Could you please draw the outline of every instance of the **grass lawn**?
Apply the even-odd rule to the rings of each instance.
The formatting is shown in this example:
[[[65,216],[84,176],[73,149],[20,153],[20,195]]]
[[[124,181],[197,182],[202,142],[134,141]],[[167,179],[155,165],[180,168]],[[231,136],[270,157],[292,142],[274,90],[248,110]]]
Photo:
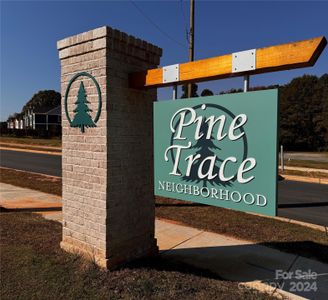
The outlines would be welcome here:
[[[269,296],[252,290],[238,289],[238,282],[224,281],[212,274],[183,265],[174,264],[170,261],[159,258],[155,258],[136,262],[116,271],[107,272],[96,267],[93,263],[63,251],[59,247],[62,232],[61,223],[46,220],[37,215],[24,213],[1,213],[0,221],[1,235],[1,289],[0,296],[1,300],[10,299],[205,299],[275,299]]]
[[[40,139],[29,137],[19,138],[21,137],[7,137],[1,136],[0,139],[0,143],[7,144],[19,144],[27,146],[29,145],[36,146],[42,146],[57,147],[61,147],[61,139],[57,138],[49,139]]]
[[[173,220],[189,226],[213,232],[260,243],[273,248],[315,259],[328,263],[328,235],[324,232],[307,227],[272,219],[217,207],[159,197],[156,197],[156,216],[161,218]],[[61,178],[55,178],[7,169],[0,168],[0,181],[6,183],[38,190],[52,194],[61,195]]]
[[[61,196],[62,194],[62,179],[59,177],[54,177],[36,174],[27,172],[4,168],[0,168],[0,182],[6,183],[25,188],[28,188],[41,191],[42,192],[53,194]]]

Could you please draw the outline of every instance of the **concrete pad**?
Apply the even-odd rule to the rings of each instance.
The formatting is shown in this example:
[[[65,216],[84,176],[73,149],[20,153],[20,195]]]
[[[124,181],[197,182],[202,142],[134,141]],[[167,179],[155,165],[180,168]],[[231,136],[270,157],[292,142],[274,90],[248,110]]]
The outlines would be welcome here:
[[[61,223],[62,221],[62,212],[41,212],[43,213],[38,213],[41,214],[45,219],[49,220],[56,221]]]
[[[275,269],[287,270],[292,264],[296,257],[295,255],[286,253],[263,246],[244,241],[236,240],[212,233],[205,232],[183,243],[164,253],[164,256],[190,264],[200,268],[209,270],[217,274],[221,277],[228,280],[244,282],[259,280],[263,281],[275,279]]]
[[[7,201],[23,200],[28,198],[29,199],[37,199],[44,202],[60,202],[61,204],[61,197],[59,196],[54,195],[45,193],[38,191],[25,188],[23,188],[11,185],[10,184],[0,183],[0,204],[4,201],[9,202]]]
[[[161,250],[160,254],[164,257],[181,262],[203,269],[209,270],[224,279],[241,282],[248,286],[255,287],[262,291],[270,292],[282,295],[291,299],[302,299],[306,298],[315,299],[328,299],[328,265],[309,259],[301,257],[247,241],[236,239],[222,235],[204,231],[161,220],[156,220],[156,237]],[[297,269],[304,271],[312,270],[322,275],[317,278],[316,283],[318,288],[317,292],[309,293],[299,292],[290,289],[290,282],[277,277],[277,270],[288,271],[292,271]]]
[[[156,219],[155,224],[155,236],[157,239],[158,246],[161,251],[165,251],[170,249],[185,241],[202,233],[200,230],[185,226],[177,225],[170,222],[165,222],[161,220]]]

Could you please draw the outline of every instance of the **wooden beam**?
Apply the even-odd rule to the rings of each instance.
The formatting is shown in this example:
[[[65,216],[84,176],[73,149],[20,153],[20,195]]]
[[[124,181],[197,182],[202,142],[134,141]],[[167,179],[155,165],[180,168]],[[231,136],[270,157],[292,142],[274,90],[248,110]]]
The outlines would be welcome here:
[[[246,74],[255,74],[278,71],[313,66],[322,52],[328,42],[325,37],[319,37],[307,40],[257,49],[256,50],[256,69],[252,71],[232,73],[232,54],[229,54],[206,59],[190,62],[180,64],[180,81],[172,83],[163,83],[163,68],[152,69],[130,74],[130,87],[139,89],[141,88],[160,87],[191,82],[196,82],[212,80],[245,75]]]

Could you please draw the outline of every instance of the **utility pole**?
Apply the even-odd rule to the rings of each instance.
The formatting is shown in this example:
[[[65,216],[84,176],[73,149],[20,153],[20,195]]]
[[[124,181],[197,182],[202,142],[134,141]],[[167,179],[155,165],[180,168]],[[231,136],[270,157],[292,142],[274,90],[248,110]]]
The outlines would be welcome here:
[[[189,43],[189,61],[194,61],[194,14],[195,2],[194,0],[190,0],[190,24]],[[188,85],[188,98],[191,98],[192,92],[192,85],[190,82]]]

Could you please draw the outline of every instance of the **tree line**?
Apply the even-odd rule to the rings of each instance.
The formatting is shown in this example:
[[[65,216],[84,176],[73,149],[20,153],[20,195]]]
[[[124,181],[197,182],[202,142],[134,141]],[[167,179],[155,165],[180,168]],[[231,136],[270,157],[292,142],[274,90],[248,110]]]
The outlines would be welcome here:
[[[280,97],[279,112],[279,144],[284,146],[284,149],[288,151],[328,151],[328,75],[327,73],[319,77],[312,75],[305,75],[295,78],[290,82],[284,85],[275,85],[254,87],[249,89],[251,91],[278,88]],[[198,97],[198,88],[197,84],[192,84],[192,97]],[[227,91],[222,91],[218,94],[238,93],[243,91],[242,89],[231,89]],[[202,91],[201,96],[209,96],[214,94],[211,90],[206,89]],[[182,87],[183,94],[180,98],[187,98],[187,84]]]
[[[290,151],[294,150],[303,151],[328,151],[328,75],[327,73],[319,77],[312,75],[305,75],[295,78],[290,82],[284,85],[280,85],[261,86],[250,88],[250,91],[278,88],[280,97],[279,118],[279,144],[284,146],[285,150]],[[60,105],[60,93],[53,91],[40,91],[33,96],[26,104],[23,108],[21,114],[25,114],[29,108],[33,107],[34,109],[46,106],[55,106]],[[198,85],[193,83],[192,86],[192,97],[198,97]],[[242,92],[242,89],[231,89],[227,91],[222,91],[217,94],[237,93]],[[208,89],[204,89],[199,96],[210,96],[215,94]],[[182,98],[187,98],[187,85],[182,85]]]
[[[15,113],[9,116],[8,119],[19,118],[23,117],[26,113],[27,114],[29,109],[37,110],[37,109],[46,107],[53,108],[60,105],[61,101],[61,95],[59,92],[52,90],[41,90],[33,95],[31,99],[24,105],[20,113]]]

